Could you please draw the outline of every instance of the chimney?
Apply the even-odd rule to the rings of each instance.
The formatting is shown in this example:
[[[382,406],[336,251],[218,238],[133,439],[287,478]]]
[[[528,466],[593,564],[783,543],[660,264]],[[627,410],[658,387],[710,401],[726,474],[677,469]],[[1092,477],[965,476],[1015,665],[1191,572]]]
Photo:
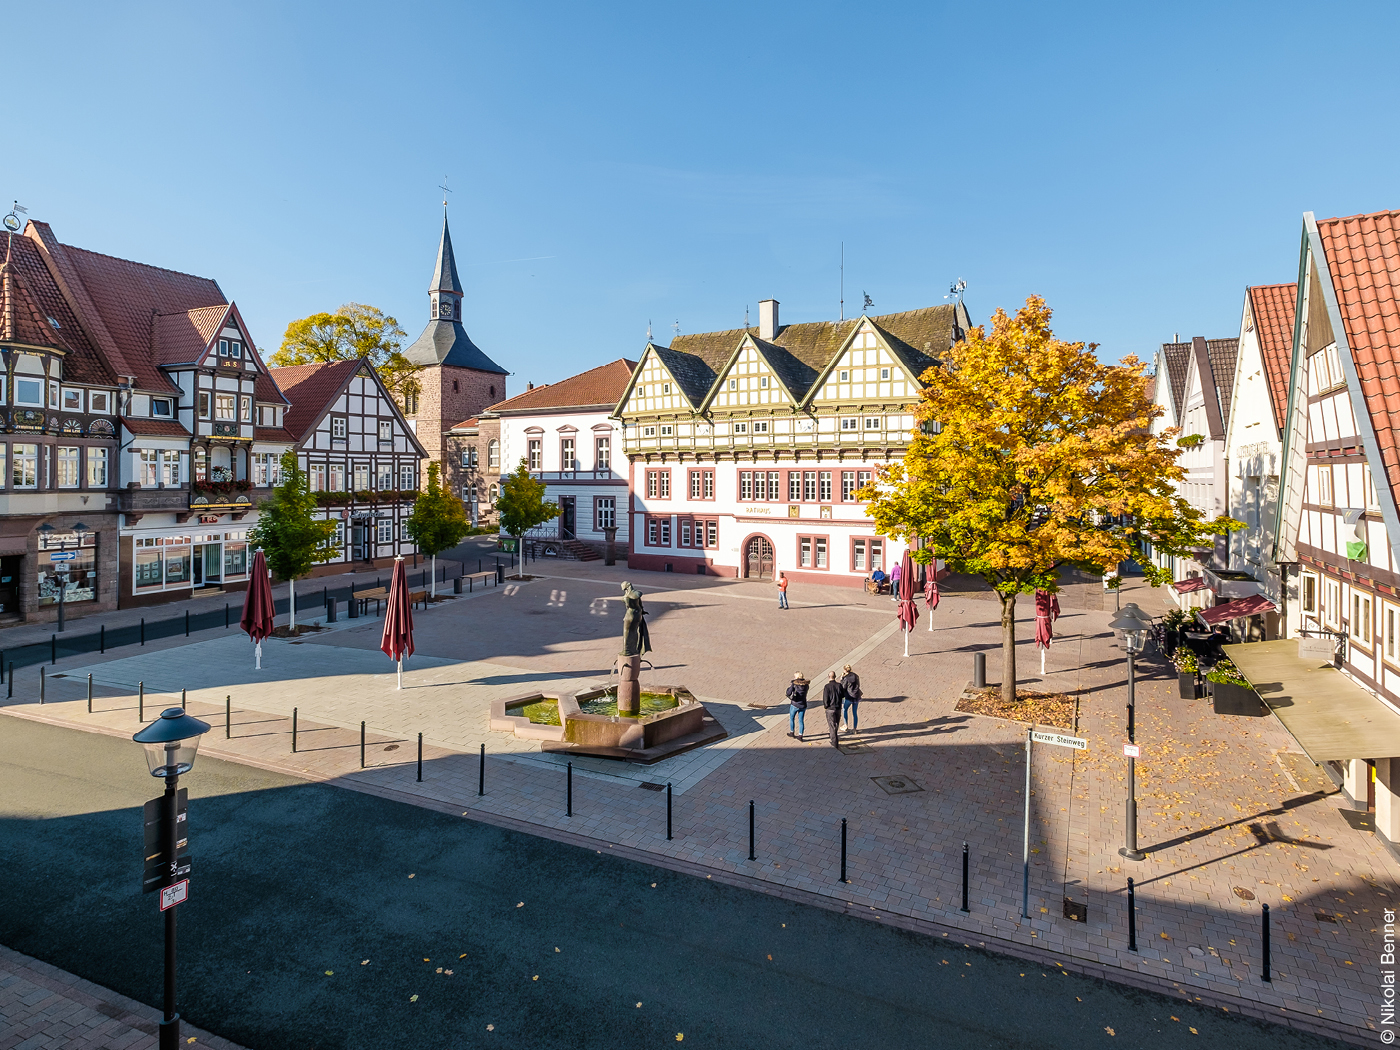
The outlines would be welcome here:
[[[766,341],[772,341],[779,332],[779,301],[772,299],[759,301],[759,330],[760,338]]]
[[[533,390],[535,386],[533,382],[527,382],[527,390]]]

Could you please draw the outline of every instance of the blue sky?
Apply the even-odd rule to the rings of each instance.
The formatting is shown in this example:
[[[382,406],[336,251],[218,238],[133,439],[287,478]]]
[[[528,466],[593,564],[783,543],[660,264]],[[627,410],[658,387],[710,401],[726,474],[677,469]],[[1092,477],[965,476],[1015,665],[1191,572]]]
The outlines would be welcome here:
[[[6,133],[0,199],[18,199],[68,243],[215,278],[239,304],[260,347],[275,349],[289,320],[355,300],[393,312],[413,339],[424,325],[446,173],[469,332],[515,376],[512,392],[640,351],[650,319],[658,336],[739,326],[760,298],[779,298],[784,322],[837,317],[839,244],[844,241],[847,316],[870,294],[876,314],[938,304],[959,276],[975,321],[1041,293],[1055,309],[1059,335],[1102,343],[1105,356],[1146,355],[1171,335],[1236,335],[1244,286],[1295,278],[1302,211],[1328,216],[1400,208],[1396,5],[1188,4],[397,3],[196,4],[33,4],[7,9],[3,30]]]

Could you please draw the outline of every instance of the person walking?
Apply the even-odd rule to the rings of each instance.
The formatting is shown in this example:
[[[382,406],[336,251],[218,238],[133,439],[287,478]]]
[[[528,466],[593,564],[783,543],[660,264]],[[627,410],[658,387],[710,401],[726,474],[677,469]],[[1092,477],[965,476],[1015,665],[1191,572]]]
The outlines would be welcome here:
[[[844,694],[841,684],[837,679],[835,671],[830,671],[827,681],[823,689],[823,704],[828,724],[831,743],[833,747],[839,747],[838,738],[838,731]]]
[[[790,714],[790,727],[787,735],[802,741],[805,730],[805,711],[807,707],[807,700],[809,684],[801,672],[795,673],[786,693],[789,702]],[[792,732],[795,727],[796,733]]]
[[[848,732],[856,732],[858,728],[858,705],[862,695],[859,676],[854,672],[851,665],[847,664],[843,668],[844,674],[840,680],[845,696],[842,713],[843,721]]]
[[[892,595],[891,601],[898,601],[898,594],[901,576],[901,563],[897,560],[892,567],[890,576]]]
[[[781,609],[789,609],[787,594],[789,581],[783,572],[779,571],[775,582],[778,589],[778,607]]]

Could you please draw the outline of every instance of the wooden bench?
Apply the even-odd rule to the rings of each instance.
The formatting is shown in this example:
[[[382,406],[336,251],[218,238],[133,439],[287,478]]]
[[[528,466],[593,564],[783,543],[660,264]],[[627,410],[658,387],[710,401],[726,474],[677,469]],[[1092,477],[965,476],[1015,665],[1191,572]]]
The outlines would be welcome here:
[[[425,610],[428,603],[428,591],[426,590],[410,591],[409,595],[410,599],[410,605],[422,604]]]
[[[388,593],[387,588],[379,587],[357,591],[352,591],[352,600],[359,604],[361,615],[367,614],[368,601],[376,602],[376,616],[379,612],[379,603],[387,599]]]
[[[475,580],[480,579],[485,584],[488,580],[493,584],[495,583],[496,573],[494,569],[482,571],[475,573],[464,573],[463,578],[467,580],[469,593],[473,592]]]

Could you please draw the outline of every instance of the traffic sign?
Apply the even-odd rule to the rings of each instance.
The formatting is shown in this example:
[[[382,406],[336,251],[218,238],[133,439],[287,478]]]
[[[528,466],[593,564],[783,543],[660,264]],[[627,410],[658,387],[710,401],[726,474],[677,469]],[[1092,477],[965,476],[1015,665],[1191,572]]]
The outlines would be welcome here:
[[[159,907],[162,912],[181,903],[185,902],[188,898],[188,891],[189,879],[185,879],[166,887],[161,890]]]
[[[1087,739],[1078,738],[1064,734],[1040,731],[1032,731],[1031,736],[1034,742],[1072,748],[1078,750],[1087,750]]]
[[[1141,746],[1133,743],[1123,743],[1123,753],[1125,757],[1136,758],[1141,757]]]
[[[48,553],[51,561],[64,561],[77,559],[77,551],[56,551]]]

